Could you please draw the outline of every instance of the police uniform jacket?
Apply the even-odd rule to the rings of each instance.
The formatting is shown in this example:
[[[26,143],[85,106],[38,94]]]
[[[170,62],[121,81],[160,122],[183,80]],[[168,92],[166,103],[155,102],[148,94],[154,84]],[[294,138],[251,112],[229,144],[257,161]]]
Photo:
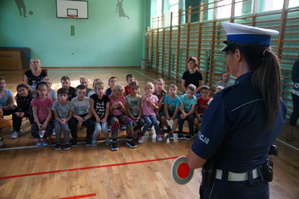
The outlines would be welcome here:
[[[286,106],[281,99],[281,104],[274,128],[271,132],[266,129],[266,114],[263,99],[257,88],[254,87],[251,81],[252,73],[247,73],[238,77],[234,85],[223,90],[215,95],[213,100],[204,114],[201,129],[192,146],[192,151],[200,157],[204,159],[212,159],[217,169],[239,173],[252,170],[260,166],[265,163],[271,146],[275,141],[279,133],[285,122],[286,112]]]

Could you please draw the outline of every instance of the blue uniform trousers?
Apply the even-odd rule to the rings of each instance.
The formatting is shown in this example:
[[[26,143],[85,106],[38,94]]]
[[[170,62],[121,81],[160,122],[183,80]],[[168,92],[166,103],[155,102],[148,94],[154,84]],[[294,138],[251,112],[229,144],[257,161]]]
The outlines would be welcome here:
[[[231,182],[219,180],[215,180],[214,184],[212,188],[208,188],[203,186],[200,187],[200,199],[269,199],[269,186],[268,182],[262,181],[258,178],[257,179],[253,179],[251,183],[247,181],[241,182]]]

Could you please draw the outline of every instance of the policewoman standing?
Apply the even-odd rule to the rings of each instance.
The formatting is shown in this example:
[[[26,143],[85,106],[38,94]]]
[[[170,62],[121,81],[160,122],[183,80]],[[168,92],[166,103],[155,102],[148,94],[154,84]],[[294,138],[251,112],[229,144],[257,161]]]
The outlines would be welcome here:
[[[188,154],[188,163],[191,168],[198,168],[203,167],[202,171],[203,177],[200,189],[200,194],[201,198],[240,199],[255,199],[269,198],[269,186],[268,182],[271,181],[271,168],[267,160],[271,145],[274,143],[279,133],[285,122],[286,112],[286,107],[280,96],[281,92],[280,69],[280,65],[277,57],[271,52],[270,45],[271,35],[277,35],[279,31],[248,26],[232,23],[221,23],[227,34],[226,46],[221,50],[225,52],[228,67],[231,74],[237,78],[234,85],[223,90],[215,95],[213,100],[206,112],[203,118],[201,130],[194,142]]]

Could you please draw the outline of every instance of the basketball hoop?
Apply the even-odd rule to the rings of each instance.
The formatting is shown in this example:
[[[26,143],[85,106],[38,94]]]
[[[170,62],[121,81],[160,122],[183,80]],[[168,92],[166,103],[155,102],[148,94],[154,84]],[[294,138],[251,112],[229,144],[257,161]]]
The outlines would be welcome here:
[[[73,15],[71,14],[66,16],[68,16],[68,18],[73,19],[77,18],[77,15]]]

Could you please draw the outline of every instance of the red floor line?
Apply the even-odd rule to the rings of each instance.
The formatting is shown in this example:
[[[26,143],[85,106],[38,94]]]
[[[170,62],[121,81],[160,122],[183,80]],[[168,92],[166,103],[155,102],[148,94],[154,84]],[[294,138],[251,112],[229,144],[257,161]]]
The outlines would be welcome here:
[[[0,180],[15,178],[24,177],[40,175],[47,174],[55,173],[66,172],[82,170],[86,170],[90,169],[101,168],[107,167],[120,166],[134,164],[145,163],[150,162],[161,161],[166,160],[175,159],[180,156],[175,156],[177,157],[172,157],[157,159],[149,160],[137,161],[133,162],[119,163],[115,164],[103,165],[89,167],[77,168],[62,170],[49,171],[33,173],[17,175],[9,176],[0,177]]]
[[[96,193],[92,193],[94,194],[87,194],[75,196],[61,198],[58,199],[74,199],[85,198],[89,197],[96,196]]]

